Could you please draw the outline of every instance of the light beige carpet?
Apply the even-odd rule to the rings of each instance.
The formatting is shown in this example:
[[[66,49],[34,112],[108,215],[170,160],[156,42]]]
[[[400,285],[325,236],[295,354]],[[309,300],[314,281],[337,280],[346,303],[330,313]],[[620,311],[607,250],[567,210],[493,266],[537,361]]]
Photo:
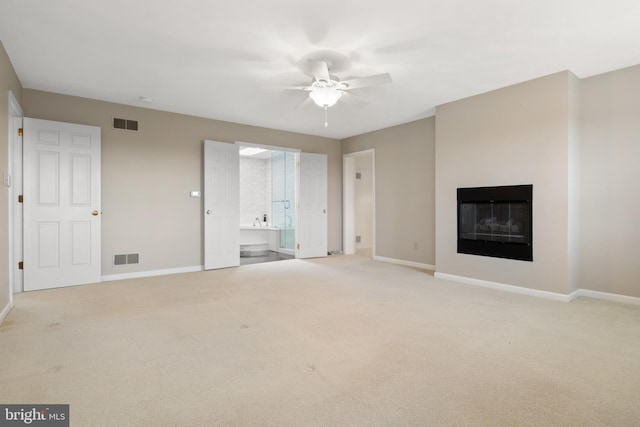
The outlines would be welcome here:
[[[112,282],[16,295],[14,308],[0,328],[0,403],[70,403],[72,426],[598,426],[640,426],[640,311],[639,307],[582,298],[570,304],[489,290],[436,279],[426,272],[355,256],[335,256],[312,261],[292,260],[216,271]]]

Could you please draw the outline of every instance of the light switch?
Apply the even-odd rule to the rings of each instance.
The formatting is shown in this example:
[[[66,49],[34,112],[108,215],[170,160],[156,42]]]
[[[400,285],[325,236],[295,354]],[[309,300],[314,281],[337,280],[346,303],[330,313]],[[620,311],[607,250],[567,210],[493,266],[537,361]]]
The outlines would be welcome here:
[[[197,198],[201,197],[201,192],[199,191],[191,191],[190,196],[193,198]]]
[[[3,171],[3,184],[7,187],[11,187],[12,180],[10,179],[12,178],[10,173],[6,171]]]

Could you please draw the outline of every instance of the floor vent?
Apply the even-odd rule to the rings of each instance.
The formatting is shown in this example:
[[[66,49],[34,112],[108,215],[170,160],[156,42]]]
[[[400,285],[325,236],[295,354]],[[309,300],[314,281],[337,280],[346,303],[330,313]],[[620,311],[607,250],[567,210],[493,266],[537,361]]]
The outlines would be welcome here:
[[[139,262],[139,254],[135,253],[133,254],[115,254],[113,257],[113,264],[114,266],[130,264],[138,264]]]
[[[125,119],[119,118],[113,118],[113,128],[116,129],[128,130],[137,132],[139,128],[138,125],[138,121],[136,120]]]

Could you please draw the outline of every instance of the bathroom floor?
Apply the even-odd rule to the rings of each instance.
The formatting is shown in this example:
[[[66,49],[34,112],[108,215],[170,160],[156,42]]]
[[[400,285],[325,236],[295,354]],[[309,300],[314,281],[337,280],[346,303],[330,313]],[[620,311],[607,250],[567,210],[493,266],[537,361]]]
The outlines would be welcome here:
[[[261,256],[240,257],[240,265],[244,265],[260,263],[292,259],[295,257],[292,255],[285,254],[272,251],[269,251],[267,255]]]

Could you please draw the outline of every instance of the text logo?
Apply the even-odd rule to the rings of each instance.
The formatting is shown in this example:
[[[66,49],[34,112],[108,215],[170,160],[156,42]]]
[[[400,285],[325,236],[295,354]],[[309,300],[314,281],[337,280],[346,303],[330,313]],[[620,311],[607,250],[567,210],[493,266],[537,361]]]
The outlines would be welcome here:
[[[52,404],[46,405],[42,404],[4,405],[0,404],[0,427],[11,426],[27,426],[50,427],[69,427],[69,404]]]

